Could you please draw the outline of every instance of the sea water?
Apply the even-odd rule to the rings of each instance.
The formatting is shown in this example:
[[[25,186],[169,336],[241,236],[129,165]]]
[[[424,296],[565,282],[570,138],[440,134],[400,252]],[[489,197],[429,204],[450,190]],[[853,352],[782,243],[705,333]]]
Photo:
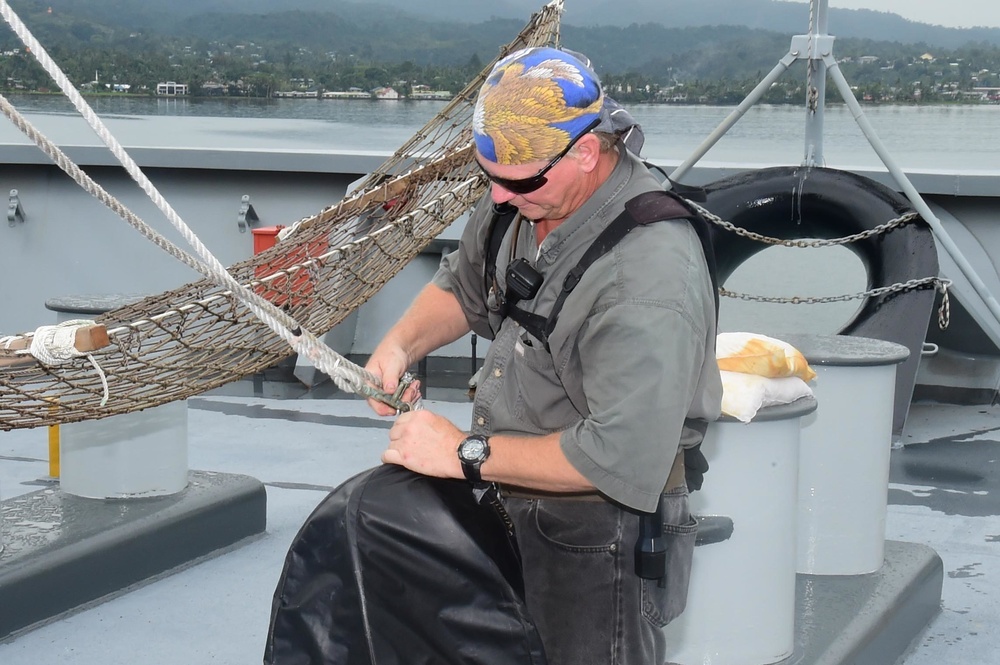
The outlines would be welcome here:
[[[393,150],[446,106],[441,101],[284,99],[242,100],[219,98],[189,99],[122,96],[93,97],[88,101],[101,117],[160,116],[298,120],[315,122],[273,127],[270,142],[298,144],[304,139],[303,128],[308,128],[317,149],[364,150]],[[896,162],[906,170],[1000,170],[1000,104],[926,106],[865,106],[863,112]],[[800,164],[805,152],[804,124],[807,111],[795,105],[758,105],[750,109],[704,157],[706,161],[778,164]],[[736,107],[639,104],[627,107],[642,127],[646,138],[643,154],[649,159],[676,162],[686,159]],[[823,150],[828,167],[878,167],[882,163],[865,138],[848,108],[841,104],[828,104],[825,109]],[[58,96],[10,95],[9,101],[25,114],[76,114],[69,102]]]

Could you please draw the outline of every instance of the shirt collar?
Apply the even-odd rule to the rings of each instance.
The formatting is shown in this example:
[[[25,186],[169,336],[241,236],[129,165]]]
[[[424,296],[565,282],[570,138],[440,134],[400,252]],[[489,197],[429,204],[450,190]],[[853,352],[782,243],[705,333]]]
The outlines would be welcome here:
[[[597,236],[617,215],[612,216],[602,215],[615,201],[631,180],[639,161],[619,143],[619,158],[615,167],[607,179],[587,200],[582,206],[548,234],[538,249],[538,259],[548,264],[553,263],[565,247],[571,244],[592,242]]]

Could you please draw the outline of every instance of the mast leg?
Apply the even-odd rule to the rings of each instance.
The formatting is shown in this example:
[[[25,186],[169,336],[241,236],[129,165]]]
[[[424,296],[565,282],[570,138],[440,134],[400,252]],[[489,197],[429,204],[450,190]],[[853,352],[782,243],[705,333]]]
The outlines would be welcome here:
[[[952,259],[986,305],[997,322],[1000,323],[1000,305],[950,236],[906,175],[891,156],[865,115],[850,86],[833,57],[829,56],[827,60],[828,72],[862,132],[907,198],[931,228],[937,241],[941,243]]]
[[[798,57],[797,53],[789,51],[746,97],[700,145],[689,158],[677,167],[670,175],[671,180],[678,180],[686,175],[697,162],[706,154],[745,113],[759,101],[771,86],[789,67]]]

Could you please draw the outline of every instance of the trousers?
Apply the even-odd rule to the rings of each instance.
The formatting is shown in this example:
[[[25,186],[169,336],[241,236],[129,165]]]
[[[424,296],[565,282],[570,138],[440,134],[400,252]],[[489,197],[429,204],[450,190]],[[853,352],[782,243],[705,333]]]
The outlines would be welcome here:
[[[682,485],[663,494],[663,523],[667,547],[666,575],[662,581],[642,579],[635,574],[634,551],[639,529],[639,515],[607,501],[505,497],[505,506],[513,522],[522,560],[527,608],[544,645],[548,665],[663,665],[666,646],[663,628],[685,608],[697,524],[689,514],[687,488]]]

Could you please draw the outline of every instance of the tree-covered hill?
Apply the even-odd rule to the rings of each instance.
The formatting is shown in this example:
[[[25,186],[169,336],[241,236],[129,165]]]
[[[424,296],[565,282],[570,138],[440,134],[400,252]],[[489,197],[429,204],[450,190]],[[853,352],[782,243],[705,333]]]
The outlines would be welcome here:
[[[497,18],[524,21],[544,4],[545,0],[419,0],[300,0],[172,0],[168,4],[146,0],[50,0],[44,4],[56,13],[64,13],[112,27],[171,35],[181,35],[192,22],[189,18],[207,14],[266,16],[296,11],[332,14],[362,25],[374,19],[412,23],[418,30],[427,23],[478,24]],[[670,28],[682,28],[727,25],[772,31],[788,35],[806,33],[809,23],[809,4],[776,0],[565,0],[564,25],[579,27],[609,26],[624,27],[634,24],[654,23]],[[840,37],[928,44],[933,47],[955,49],[972,42],[1000,45],[1000,28],[948,28],[909,21],[894,13],[836,8],[830,8],[829,13],[830,32]],[[35,0],[11,0],[10,4],[17,12]],[[464,28],[452,25],[453,32]]]
[[[314,0],[173,0],[168,4],[134,0],[11,0],[11,5],[45,46],[62,52],[103,49],[143,52],[188,48],[206,52],[216,50],[211,44],[255,44],[258,52],[268,51],[268,59],[304,59],[328,56],[386,63],[411,62],[418,65],[459,66],[474,58],[487,62],[523,25],[524,20],[495,18],[474,24],[442,22],[378,4]],[[590,55],[601,73],[645,72],[651,75],[667,61],[679,63],[681,74],[705,78],[742,78],[770,68],[787,50],[792,31],[734,26],[668,27],[659,23],[644,23],[582,27],[568,23],[562,29],[563,44]],[[896,58],[901,50],[918,56],[925,52],[953,52],[928,42],[837,37],[837,57],[879,56]],[[767,0],[713,0],[695,3],[672,1],[688,8],[673,15],[674,22],[696,22],[691,5],[735,4],[727,19],[738,20],[735,5],[763,6],[774,10],[786,6],[800,17],[808,5]],[[18,45],[15,35],[0,33],[0,47],[11,48]],[[567,5],[583,1],[596,8],[601,0],[567,0]],[[966,48],[992,49],[990,42],[967,45]],[[637,7],[650,5],[649,0],[630,0]],[[529,0],[508,0],[508,6]]]
[[[463,24],[484,24],[495,18],[516,20],[521,23],[546,0],[355,0],[181,0],[154,3],[147,0],[52,0],[42,3],[31,0],[9,0],[16,12],[37,3],[82,21],[91,21],[108,27],[179,36],[202,21],[192,18],[209,14],[233,17],[234,22],[243,23],[238,15],[266,17],[299,11],[331,16],[363,26],[383,22],[400,22],[422,30],[429,25],[449,24],[450,31],[477,30]],[[805,33],[809,24],[809,4],[776,0],[565,0],[564,25],[579,27],[611,26],[620,28],[652,22],[670,29],[727,25],[770,31],[788,35]],[[862,9],[829,9],[830,32],[840,37],[918,44],[923,43],[936,48],[958,48],[971,42],[981,42],[1000,46],[1000,28],[947,28],[907,20],[896,14]],[[287,38],[294,39],[296,33],[288,31]]]
[[[524,18],[494,18],[474,23],[444,22],[423,9],[419,16],[385,5],[318,0],[178,0],[166,4],[135,0],[9,0],[14,9],[78,86],[95,80],[124,85],[134,92],[155,90],[157,82],[172,80],[189,84],[194,94],[202,94],[204,83],[217,93],[263,96],[280,90],[371,88],[388,85],[426,85],[436,89],[457,90],[523,28]],[[586,27],[568,23],[569,9],[561,33],[563,45],[590,55],[600,76],[637,101],[658,99],[677,86],[685,89],[674,97],[719,100],[737,99],[784,55],[795,32],[733,25],[670,27],[654,22]],[[1000,87],[1000,46],[981,41],[950,49],[926,42],[836,37],[835,52],[849,78],[873,99],[946,100],[974,94],[974,87]],[[0,34],[0,89],[37,90],[51,85],[12,33]],[[769,9],[787,5],[801,13],[808,5],[767,0],[705,0],[701,4],[720,7],[732,2]],[[795,100],[803,77],[795,76],[772,94],[772,101]],[[566,0],[572,8],[597,7],[602,0]],[[528,0],[508,0],[495,6],[506,11]],[[678,9],[670,23],[679,23],[687,15]],[[678,7],[692,5],[686,0],[672,0]],[[628,0],[637,8],[649,0]]]

